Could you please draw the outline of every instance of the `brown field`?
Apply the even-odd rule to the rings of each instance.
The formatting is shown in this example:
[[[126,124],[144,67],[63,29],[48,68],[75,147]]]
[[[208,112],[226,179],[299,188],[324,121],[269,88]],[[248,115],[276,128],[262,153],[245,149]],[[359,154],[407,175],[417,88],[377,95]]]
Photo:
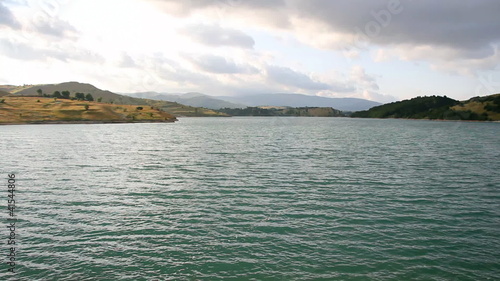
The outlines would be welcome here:
[[[143,109],[138,109],[138,105],[122,105],[83,101],[36,97],[20,97],[4,96],[0,100],[4,100],[0,105],[0,124],[46,123],[97,122],[95,123],[110,122],[173,122],[177,120],[174,116],[151,106],[144,105],[140,105]]]

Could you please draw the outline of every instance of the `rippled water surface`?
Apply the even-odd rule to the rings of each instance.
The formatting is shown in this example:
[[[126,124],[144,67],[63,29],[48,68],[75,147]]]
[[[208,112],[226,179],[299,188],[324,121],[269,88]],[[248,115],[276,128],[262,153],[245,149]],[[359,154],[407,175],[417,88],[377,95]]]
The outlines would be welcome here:
[[[22,125],[0,127],[2,169],[5,190],[7,173],[15,173],[17,181],[17,274],[8,274],[4,260],[0,279],[9,280],[356,280],[500,280],[500,124],[496,123],[326,118],[271,118],[185,118],[173,124]],[[9,253],[6,239],[2,239],[2,257]],[[8,214],[5,208],[0,215],[5,223]],[[7,228],[2,227],[3,238],[8,236]]]

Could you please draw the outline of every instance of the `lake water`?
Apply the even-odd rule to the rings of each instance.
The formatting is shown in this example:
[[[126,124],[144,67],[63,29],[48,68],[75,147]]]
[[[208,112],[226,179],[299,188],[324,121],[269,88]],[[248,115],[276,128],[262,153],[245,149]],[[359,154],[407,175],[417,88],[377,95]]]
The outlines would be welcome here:
[[[22,125],[0,127],[3,182],[3,207],[7,205],[7,174],[16,173],[16,274],[8,273],[5,255],[9,253],[6,207],[2,212],[2,280],[390,280],[500,280],[500,123],[328,118],[255,118],[183,118],[172,124]]]

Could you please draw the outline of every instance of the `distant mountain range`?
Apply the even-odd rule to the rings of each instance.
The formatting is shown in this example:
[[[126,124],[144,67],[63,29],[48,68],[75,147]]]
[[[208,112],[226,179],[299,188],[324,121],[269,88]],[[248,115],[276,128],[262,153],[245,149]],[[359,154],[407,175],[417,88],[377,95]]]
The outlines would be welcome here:
[[[209,108],[217,110],[223,108],[244,108],[248,106],[277,106],[300,107],[331,107],[343,111],[355,111],[366,110],[375,106],[381,105],[381,103],[357,98],[331,98],[298,94],[279,93],[277,94],[262,94],[239,96],[211,96],[199,93],[174,94],[151,92],[143,92],[139,93],[130,93],[125,95],[142,98],[154,99],[170,101],[192,106]]]
[[[152,99],[160,100],[169,101],[196,107],[202,107],[216,110],[222,108],[243,108],[247,105],[236,103],[230,102],[225,100],[210,96],[199,93],[173,94],[162,93],[152,92],[140,92],[138,93],[124,94],[126,95],[134,97]]]
[[[278,106],[301,107],[331,107],[338,110],[345,111],[353,111],[366,110],[375,106],[381,105],[381,103],[357,98],[332,98],[299,94],[285,93],[279,93],[275,94],[262,94],[231,97],[226,96],[217,98],[232,102],[244,104],[248,106]]]

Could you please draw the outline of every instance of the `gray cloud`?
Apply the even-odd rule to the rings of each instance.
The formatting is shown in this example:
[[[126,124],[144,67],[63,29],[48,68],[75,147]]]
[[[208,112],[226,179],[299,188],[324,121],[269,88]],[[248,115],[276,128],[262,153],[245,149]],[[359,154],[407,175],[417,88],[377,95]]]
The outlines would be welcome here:
[[[137,67],[137,65],[133,58],[129,55],[127,53],[123,53],[120,58],[119,63],[118,61],[118,66],[122,67],[127,68]]]
[[[217,25],[198,25],[192,25],[185,28],[180,32],[190,37],[194,40],[199,42],[205,45],[212,46],[228,46],[244,48],[253,48],[255,43],[253,38],[241,31],[233,29],[223,28]]]
[[[18,29],[22,27],[10,10],[5,6],[4,6],[2,2],[0,2],[0,25],[5,25],[15,29]]]
[[[201,69],[208,72],[215,73],[256,73],[257,69],[251,66],[247,65],[240,65],[231,60],[229,60],[223,57],[212,55],[206,55],[190,59],[194,63]]]
[[[210,0],[189,0],[185,1],[171,0],[147,0],[165,9],[165,11],[171,14],[185,16],[195,11],[207,8],[234,9],[248,9],[271,10],[282,7],[286,4],[284,0]]]
[[[177,82],[175,83],[186,85],[208,85],[212,84],[212,80],[208,77],[200,73],[196,73],[191,71],[187,69],[181,64],[171,59],[167,58],[160,54],[156,54],[155,56],[147,58],[146,61],[142,61],[140,65],[143,70],[147,71],[148,75],[152,76],[156,76],[163,80]]]
[[[314,81],[308,76],[302,73],[297,72],[291,69],[286,67],[272,66],[267,66],[267,75],[268,79],[274,82],[285,85],[289,85],[308,90],[324,90],[331,89],[330,85],[323,83]]]
[[[223,16],[231,16],[239,19],[243,14],[254,25],[267,25],[293,31],[299,31],[303,22],[313,25],[317,24],[317,30],[307,31],[313,34],[321,32],[321,36],[332,34],[342,34],[357,38],[350,42],[344,38],[336,38],[330,45],[322,46],[333,49],[360,47],[361,41],[382,46],[407,45],[428,45],[454,49],[463,58],[477,59],[492,56],[493,52],[492,44],[500,43],[500,22],[498,14],[500,10],[500,0],[464,0],[460,1],[452,0],[421,0],[417,1],[407,0],[339,0],[335,1],[313,0],[238,1],[210,0],[212,1],[192,0],[190,1],[175,1],[186,14],[199,9],[218,8],[224,12]],[[224,36],[217,37],[218,31],[212,29],[213,33],[205,35],[203,39],[214,44]],[[155,3],[173,3],[173,0],[156,0]],[[289,23],[295,21],[295,26]],[[215,39],[209,39],[215,35]]]
[[[67,22],[56,18],[44,18],[36,21],[32,23],[35,30],[41,34],[53,36],[61,38],[75,37],[77,31],[74,27]]]
[[[330,27],[332,31],[338,31],[348,33],[360,33],[361,39],[368,40],[373,43],[382,44],[424,44],[445,46],[460,49],[474,50],[483,48],[500,39],[500,22],[497,17],[500,9],[500,2],[495,0],[484,0],[480,1],[470,0],[457,1],[449,0],[434,1],[428,0],[413,1],[409,0],[381,0],[363,1],[359,0],[349,1],[331,1],[311,0],[309,1],[294,1],[299,16],[320,22]],[[478,55],[477,51],[473,51],[473,55]]]

